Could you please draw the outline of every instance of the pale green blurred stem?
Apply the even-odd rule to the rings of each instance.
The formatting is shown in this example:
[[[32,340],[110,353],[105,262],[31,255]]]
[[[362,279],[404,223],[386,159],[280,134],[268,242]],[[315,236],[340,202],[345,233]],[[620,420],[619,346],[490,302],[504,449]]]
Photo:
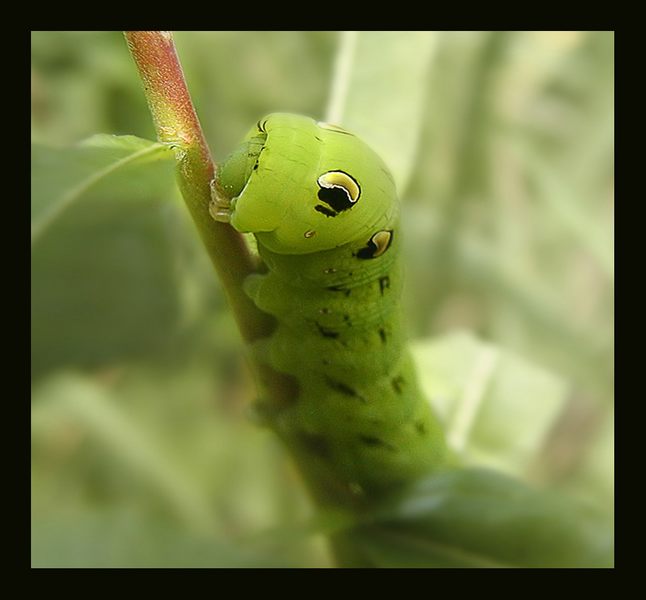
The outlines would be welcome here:
[[[354,31],[344,31],[340,33],[339,43],[333,71],[333,78],[331,82],[331,90],[325,116],[326,121],[332,123],[341,123],[343,118],[343,114],[345,107],[352,68],[357,42],[358,32]]]

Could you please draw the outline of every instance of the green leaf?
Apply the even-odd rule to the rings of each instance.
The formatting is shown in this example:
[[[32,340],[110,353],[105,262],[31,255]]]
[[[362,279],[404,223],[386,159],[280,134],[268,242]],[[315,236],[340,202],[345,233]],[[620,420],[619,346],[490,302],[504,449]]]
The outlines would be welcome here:
[[[294,485],[294,475],[278,442],[271,433],[245,420],[232,408],[235,401],[213,378],[213,358],[195,360],[195,354],[182,369],[136,365],[98,377],[69,373],[57,374],[34,386],[31,415],[32,533],[32,562],[33,566],[84,567],[240,567],[253,566],[274,567],[328,565],[324,548],[313,546],[312,534],[321,533],[314,527],[301,531],[292,524],[304,521],[310,510],[302,490]]]
[[[183,303],[177,249],[181,236],[194,235],[187,225],[183,207],[169,202],[176,192],[170,151],[163,146],[133,137],[96,136],[84,143],[70,148],[57,149],[36,145],[32,148],[32,242],[31,272],[32,294],[32,366],[34,378],[56,366],[96,366],[133,356],[150,355],[168,348],[182,320]]]
[[[439,338],[415,343],[413,349],[423,390],[445,424],[448,442],[467,464],[493,467],[518,476],[523,476],[541,448],[547,434],[563,407],[568,389],[565,381],[545,370],[524,360],[510,352],[479,340],[468,332],[455,332]]]
[[[32,243],[36,241],[60,214],[86,195],[97,183],[106,178],[120,175],[120,171],[131,165],[141,165],[154,161],[167,161],[168,165],[173,159],[173,154],[169,147],[132,136],[118,136],[99,134],[71,148],[55,149],[36,144],[32,144],[31,184],[32,188],[31,203],[31,227]]]
[[[359,562],[375,567],[463,567],[596,568],[613,566],[613,542],[612,523],[587,506],[551,492],[531,488],[518,481],[493,471],[471,469],[447,472],[422,481],[370,523],[361,526],[346,535],[345,542],[350,545]]]
[[[326,120],[340,124],[361,136],[384,160],[393,173],[400,195],[403,194],[413,169],[422,120],[432,59],[437,41],[437,34],[430,32],[369,32],[342,32],[327,113]]]
[[[34,390],[34,406],[32,410],[32,431],[37,439],[40,433],[50,431],[62,423],[74,423],[108,450],[110,455],[114,456],[124,469],[133,470],[142,480],[148,480],[159,496],[163,498],[179,517],[196,530],[209,531],[213,529],[213,518],[211,508],[203,490],[186,473],[186,469],[176,464],[175,457],[168,456],[164,448],[148,431],[122,410],[117,397],[89,378],[71,373],[62,373],[46,380]]]
[[[137,510],[111,507],[100,511],[78,510],[70,514],[64,512],[44,518],[40,516],[32,520],[31,537],[31,565],[36,568],[248,568],[255,567],[274,568],[300,566],[296,557],[241,547],[233,541],[203,533],[190,532],[173,523],[163,522]]]

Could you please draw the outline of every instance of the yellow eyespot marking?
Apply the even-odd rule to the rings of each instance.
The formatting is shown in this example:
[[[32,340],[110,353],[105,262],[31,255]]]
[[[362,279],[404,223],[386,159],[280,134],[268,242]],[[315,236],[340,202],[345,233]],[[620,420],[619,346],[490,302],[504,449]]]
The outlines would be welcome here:
[[[373,255],[373,259],[383,254],[388,247],[390,243],[392,235],[391,231],[385,231],[385,230],[377,233],[371,238],[371,242],[377,247]]]
[[[355,203],[359,198],[361,191],[360,187],[356,180],[346,173],[339,170],[329,171],[321,175],[317,180],[318,184],[321,188],[331,189],[336,188],[344,190],[347,194],[347,198],[350,203]]]
[[[314,230],[309,230],[304,233],[304,237],[310,239],[308,238],[312,238],[316,233],[316,231]]]

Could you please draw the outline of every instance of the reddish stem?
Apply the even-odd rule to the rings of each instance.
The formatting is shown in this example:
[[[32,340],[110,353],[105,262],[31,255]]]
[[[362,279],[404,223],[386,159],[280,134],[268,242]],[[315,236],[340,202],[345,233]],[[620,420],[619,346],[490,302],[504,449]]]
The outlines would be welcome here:
[[[227,296],[243,339],[248,342],[269,336],[275,327],[274,318],[258,309],[244,292],[242,285],[245,278],[256,270],[256,264],[242,235],[229,225],[212,220],[208,209],[211,198],[210,184],[214,176],[215,168],[186,84],[171,32],[151,31],[124,32],[129,48],[140,74],[159,140],[172,146],[176,152],[178,181],[180,189]],[[296,395],[295,382],[289,377],[277,372],[265,365],[252,360],[252,366],[265,399],[276,406],[288,405]]]
[[[171,32],[155,31],[124,32],[128,45],[139,71],[160,141],[167,142],[176,142],[181,145],[198,147],[206,163],[211,163],[210,156],[197,115],[194,109],[177,54]]]
[[[247,275],[255,270],[255,263],[242,236],[229,225],[214,221],[209,214],[208,207],[210,200],[210,183],[214,176],[215,168],[186,84],[171,32],[153,31],[131,31],[125,33],[128,46],[139,71],[153,119],[159,141],[171,145],[176,151],[179,187],[229,299],[243,338],[248,341],[267,336],[273,328],[273,320],[267,315],[258,310],[242,290],[242,282]]]

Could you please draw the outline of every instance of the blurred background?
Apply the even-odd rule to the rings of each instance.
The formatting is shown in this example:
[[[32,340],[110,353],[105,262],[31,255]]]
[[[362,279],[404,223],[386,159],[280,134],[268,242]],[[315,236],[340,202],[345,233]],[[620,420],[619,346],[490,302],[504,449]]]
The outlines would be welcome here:
[[[191,93],[215,161],[222,160],[260,116],[279,109],[339,121],[374,144],[395,171],[403,203],[409,330],[424,389],[446,425],[450,442],[468,463],[490,465],[532,482],[579,497],[613,512],[614,38],[613,32],[178,32],[174,36]],[[255,425],[248,412],[255,393],[245,367],[242,345],[220,287],[177,192],[169,161],[154,161],[87,185],[32,243],[32,565],[41,566],[330,566],[321,533],[310,525],[311,510],[291,463],[271,433]],[[98,132],[156,139],[138,75],[120,32],[32,32],[31,82],[32,196],[73,187],[76,143]]]

